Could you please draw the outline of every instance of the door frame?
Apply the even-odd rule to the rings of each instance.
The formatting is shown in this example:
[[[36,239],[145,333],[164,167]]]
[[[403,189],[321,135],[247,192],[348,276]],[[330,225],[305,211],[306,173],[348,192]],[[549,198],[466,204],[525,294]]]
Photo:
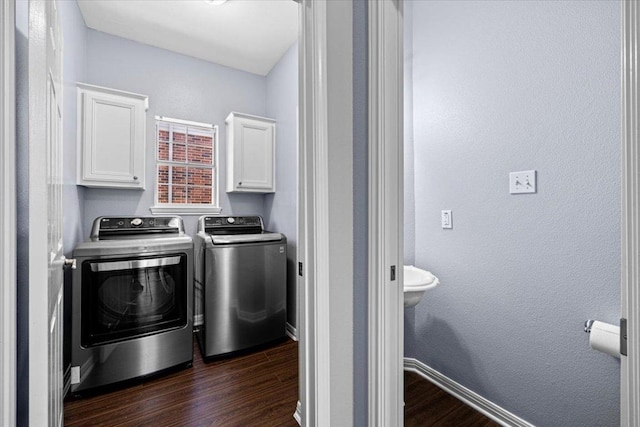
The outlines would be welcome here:
[[[296,414],[301,420],[301,426],[350,425],[353,421],[353,230],[353,67],[352,62],[353,6],[351,2],[335,1],[302,0],[300,4],[299,65],[299,181],[298,258],[302,275],[298,275],[299,301],[302,316],[299,321],[300,353],[299,363],[300,407]]]
[[[368,2],[368,62],[369,90],[368,97],[369,167],[368,294],[368,340],[369,344],[368,395],[368,426],[404,426],[404,384],[403,365],[404,343],[403,244],[404,179],[403,148],[403,75],[404,63],[403,44],[402,0],[386,0]]]
[[[16,356],[17,346],[16,325],[17,305],[16,294],[17,290],[16,271],[17,256],[16,241],[16,144],[15,63],[15,0],[8,0],[0,3],[0,32],[3,42],[0,48],[0,97],[2,105],[0,119],[0,278],[0,425],[16,425]]]
[[[640,425],[640,408],[636,402],[640,402],[640,196],[640,108],[638,94],[640,60],[638,56],[640,29],[640,6],[637,1],[622,1],[622,83],[622,175],[621,262],[621,317],[627,320],[627,356],[621,356],[621,371],[620,375],[621,393],[621,426],[635,427]]]
[[[299,181],[298,260],[303,263],[303,275],[298,277],[300,317],[298,328],[300,336],[300,402],[295,415],[302,426],[347,425],[353,422],[353,286],[353,155],[351,139],[353,128],[353,98],[344,95],[353,93],[353,71],[351,62],[343,59],[353,57],[352,44],[353,26],[351,2],[301,0],[300,10],[299,67],[300,83]],[[402,287],[403,213],[403,107],[402,0],[385,0],[378,2],[367,2],[368,49],[368,146],[368,305],[368,426],[403,425],[403,291]],[[391,266],[395,266],[395,280],[390,275]]]

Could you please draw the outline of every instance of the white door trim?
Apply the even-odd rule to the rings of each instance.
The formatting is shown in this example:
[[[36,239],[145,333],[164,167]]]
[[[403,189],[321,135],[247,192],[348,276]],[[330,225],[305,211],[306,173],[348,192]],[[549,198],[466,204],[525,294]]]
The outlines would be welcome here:
[[[0,97],[2,105],[0,109],[0,266],[0,424],[6,426],[16,425],[16,351],[17,347],[16,326],[16,262],[17,258],[16,245],[16,198],[15,163],[16,155],[15,124],[16,120],[15,105],[15,0],[5,0],[0,5],[0,32],[2,39],[0,50]]]
[[[640,79],[638,73],[640,62],[638,55],[640,31],[640,7],[637,1],[622,1],[622,8],[622,163],[622,210],[621,233],[622,244],[621,299],[621,317],[627,319],[628,332],[627,336],[628,356],[621,356],[621,426],[635,427],[640,426],[640,364],[640,143],[640,108],[638,97],[638,86]]]
[[[62,55],[63,43],[56,0],[29,0],[28,56],[29,106],[28,178],[29,230],[28,244],[29,330],[29,380],[28,384],[29,408],[29,426],[61,426],[63,422],[62,413],[63,388],[62,355],[62,298],[63,294],[62,277],[63,254],[62,239],[61,155]]]
[[[404,422],[403,397],[403,280],[403,54],[402,0],[382,0],[368,3],[369,83],[369,248],[368,272],[369,276],[368,292],[369,296],[369,374],[368,426],[402,426]],[[392,278],[391,268],[395,268],[395,278]]]
[[[47,425],[49,420],[48,416],[49,406],[47,389],[49,368],[48,351],[48,315],[49,311],[48,298],[48,282],[47,271],[48,259],[47,246],[42,236],[47,236],[46,223],[43,228],[40,214],[47,211],[47,191],[44,185],[37,186],[32,184],[46,183],[46,119],[47,115],[46,96],[47,53],[45,12],[46,4],[41,0],[29,3],[28,55],[29,91],[29,169],[28,173],[29,185],[28,203],[29,207],[29,231],[28,254],[29,300],[28,304],[29,332],[28,346],[29,350],[29,383],[28,387],[29,405],[29,422],[30,426]]]
[[[303,275],[300,281],[301,320],[298,329],[300,336],[300,393],[302,426],[352,425],[353,421],[353,177],[353,142],[352,2],[342,1],[302,0],[300,8],[300,111],[299,164],[300,170],[299,197],[300,205],[298,258],[303,264]]]

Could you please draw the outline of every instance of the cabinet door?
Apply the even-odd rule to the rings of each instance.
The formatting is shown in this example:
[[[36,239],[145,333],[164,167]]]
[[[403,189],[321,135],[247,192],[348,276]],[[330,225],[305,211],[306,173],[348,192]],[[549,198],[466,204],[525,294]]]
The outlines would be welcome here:
[[[144,189],[145,106],[144,101],[123,96],[87,91],[83,91],[82,96],[83,109],[82,128],[82,159],[80,184],[90,186]]]
[[[274,153],[275,127],[273,123],[243,118],[238,120],[234,131],[236,156],[234,162],[236,173],[236,189],[242,191],[250,191],[271,192],[275,191],[274,182]]]

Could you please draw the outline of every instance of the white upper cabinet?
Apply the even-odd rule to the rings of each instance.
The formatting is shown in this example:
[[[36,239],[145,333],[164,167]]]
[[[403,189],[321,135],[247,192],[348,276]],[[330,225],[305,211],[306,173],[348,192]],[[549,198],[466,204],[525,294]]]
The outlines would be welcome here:
[[[148,108],[148,96],[85,84],[78,82],[78,135],[79,139],[78,164],[78,184],[82,186],[129,189],[145,189],[145,150],[146,112]]]
[[[247,192],[272,193],[276,191],[275,184],[275,120],[233,112],[226,118],[227,144],[227,192]]]

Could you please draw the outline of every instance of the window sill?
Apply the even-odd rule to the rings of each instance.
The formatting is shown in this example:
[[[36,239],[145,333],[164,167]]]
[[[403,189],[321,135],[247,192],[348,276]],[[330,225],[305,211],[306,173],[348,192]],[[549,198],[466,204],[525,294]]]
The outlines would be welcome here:
[[[154,206],[150,207],[151,213],[155,215],[158,214],[168,214],[191,215],[221,214],[222,208],[212,206],[190,205],[162,205],[160,206]]]

